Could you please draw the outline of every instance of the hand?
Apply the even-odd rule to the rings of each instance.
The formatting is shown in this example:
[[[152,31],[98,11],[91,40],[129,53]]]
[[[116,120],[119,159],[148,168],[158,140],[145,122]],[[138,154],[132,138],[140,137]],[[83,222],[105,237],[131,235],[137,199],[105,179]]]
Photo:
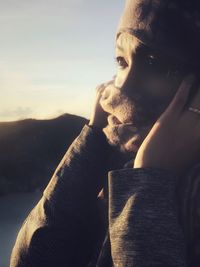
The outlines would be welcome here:
[[[102,108],[99,102],[102,96],[102,94],[106,87],[113,83],[113,80],[110,81],[102,84],[97,87],[96,90],[97,94],[96,95],[96,99],[94,107],[90,120],[89,125],[93,126],[101,130],[105,127],[107,123],[107,119],[108,113],[105,112]]]
[[[189,75],[184,79],[171,103],[165,112],[159,118],[141,145],[137,153],[134,164],[134,168],[151,167],[160,168],[174,171],[178,174],[182,173],[192,166],[200,153],[200,114],[192,112],[185,108],[191,88],[194,83],[195,78],[194,75]],[[200,92],[197,93],[190,103],[191,107],[200,109]]]

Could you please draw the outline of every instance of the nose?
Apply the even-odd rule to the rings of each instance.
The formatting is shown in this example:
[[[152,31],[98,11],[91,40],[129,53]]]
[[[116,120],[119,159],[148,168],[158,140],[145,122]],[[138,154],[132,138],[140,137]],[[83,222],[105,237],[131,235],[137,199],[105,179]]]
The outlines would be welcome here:
[[[120,96],[125,97],[131,99],[139,99],[141,94],[140,89],[141,88],[139,80],[139,75],[140,74],[136,73],[136,69],[135,66],[131,66],[129,70],[130,71],[127,71],[125,75],[121,72],[114,76],[113,77],[113,82],[108,84],[103,92],[102,96],[102,100],[106,100],[110,101],[115,99],[115,96]]]
[[[110,81],[103,84],[102,83],[102,88],[103,88],[101,96],[101,100],[107,100],[105,99],[109,98],[111,91],[112,93],[113,88],[115,88],[115,84],[114,86],[116,75],[114,75]]]
[[[115,86],[120,92],[120,93],[128,96],[132,96],[139,93],[138,89],[140,88],[139,81],[138,79],[139,75],[136,71],[136,70],[135,66],[132,66],[128,72],[124,75],[122,74],[116,77],[115,82]]]
[[[110,90],[107,88],[109,87],[105,88],[102,94],[101,99],[101,100],[105,100],[109,98],[110,94]]]

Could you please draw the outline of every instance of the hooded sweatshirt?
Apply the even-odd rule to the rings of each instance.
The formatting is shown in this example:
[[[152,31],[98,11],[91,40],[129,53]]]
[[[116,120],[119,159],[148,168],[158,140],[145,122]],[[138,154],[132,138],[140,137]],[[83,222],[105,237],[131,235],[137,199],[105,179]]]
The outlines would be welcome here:
[[[109,171],[106,167],[106,162],[109,149],[105,136],[101,133],[86,125],[81,133],[73,142],[61,161],[49,183],[44,191],[43,196],[27,217],[20,230],[11,256],[10,267],[83,267],[99,266],[108,267],[112,266],[116,267],[181,266],[187,266],[187,256],[185,238],[179,220],[176,196],[176,186],[178,178],[173,172],[154,168],[125,168]],[[98,202],[97,195],[106,182],[108,183],[108,229],[103,225],[98,208]],[[106,233],[106,239],[102,238]]]
[[[86,125],[67,151],[46,188],[41,199],[25,220],[20,230],[11,256],[10,267],[65,267],[85,267],[89,266],[104,267],[146,267],[159,266],[172,267],[199,266],[199,250],[190,251],[191,244],[198,243],[198,238],[192,231],[199,220],[193,220],[193,213],[198,214],[198,207],[191,204],[191,187],[196,194],[198,186],[199,165],[192,171],[188,171],[183,178],[170,171],[152,168],[141,168],[135,169],[131,167],[111,170],[107,166],[107,157],[109,153],[109,147],[103,133]],[[187,62],[191,62],[192,54],[198,43],[198,14],[196,14],[195,27],[192,20],[182,18],[182,12],[179,7],[182,2],[186,11],[192,9],[189,1],[128,0],[117,31],[117,36],[124,31],[130,32],[147,45],[152,46],[168,53],[174,53],[182,58],[185,52]],[[108,184],[108,199],[107,224],[103,225],[98,208],[98,195],[104,184]],[[176,53],[176,34],[179,33],[177,40],[181,42],[186,28],[182,25],[185,20],[189,28],[187,34],[194,33],[195,39],[194,45],[187,41],[185,46]],[[192,50],[188,51],[188,46],[195,45]],[[174,23],[180,20],[179,24]],[[166,24],[170,20],[170,25]]]

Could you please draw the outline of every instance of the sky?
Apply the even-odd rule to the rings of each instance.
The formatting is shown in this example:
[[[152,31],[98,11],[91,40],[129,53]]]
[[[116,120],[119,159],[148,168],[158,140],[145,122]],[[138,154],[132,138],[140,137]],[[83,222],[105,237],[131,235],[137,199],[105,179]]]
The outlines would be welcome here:
[[[71,113],[89,118],[94,104],[95,94],[95,89],[99,84],[109,81],[115,73],[116,67],[114,56],[115,34],[119,19],[125,2],[121,0],[108,1],[103,0],[0,0],[0,90],[1,94],[0,101],[0,121],[10,121],[27,118],[52,118],[64,113]]]

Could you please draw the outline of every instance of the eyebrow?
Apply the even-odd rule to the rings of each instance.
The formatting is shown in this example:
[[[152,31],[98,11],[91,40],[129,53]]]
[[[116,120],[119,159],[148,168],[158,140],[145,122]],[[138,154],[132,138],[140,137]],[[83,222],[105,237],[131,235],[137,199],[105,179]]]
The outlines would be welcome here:
[[[153,50],[149,47],[146,45],[142,43],[140,43],[136,48],[136,50],[140,51],[149,52],[153,52]]]
[[[148,47],[142,43],[138,43],[135,48],[135,51],[140,50],[138,51],[143,50],[149,49],[148,48]],[[116,43],[115,49],[117,49],[122,52],[124,52],[125,51],[123,46],[119,45],[121,44]]]

